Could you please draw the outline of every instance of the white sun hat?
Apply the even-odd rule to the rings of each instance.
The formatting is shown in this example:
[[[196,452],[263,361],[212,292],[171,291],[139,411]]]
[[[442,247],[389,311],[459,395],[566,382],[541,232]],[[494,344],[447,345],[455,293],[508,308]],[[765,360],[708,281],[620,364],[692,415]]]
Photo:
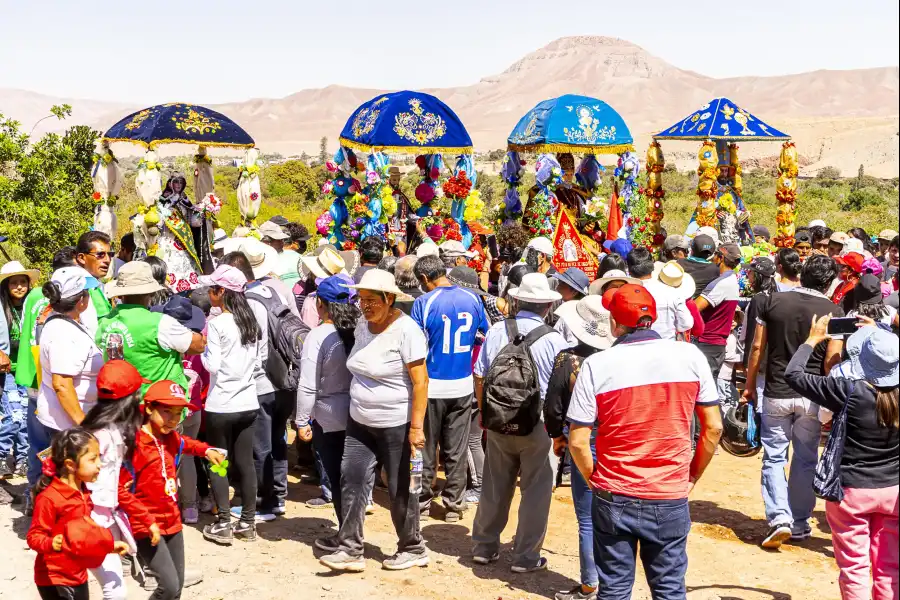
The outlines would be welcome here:
[[[552,243],[549,238],[543,237],[535,237],[527,244],[526,248],[532,248],[543,254],[553,257],[554,253],[554,248]]]
[[[563,297],[559,293],[549,288],[549,282],[546,276],[540,273],[528,273],[522,279],[520,286],[509,290],[508,295],[515,299],[527,302],[540,303],[551,303],[559,300]]]
[[[408,301],[413,298],[404,293],[397,287],[394,275],[387,271],[379,269],[370,269],[364,273],[360,282],[354,285],[344,284],[347,287],[352,289],[373,291],[395,295],[397,300],[404,301]]]
[[[20,275],[24,275],[29,278],[31,286],[34,287],[40,278],[40,271],[36,269],[27,269],[18,261],[11,261],[4,264],[0,269],[0,282],[12,277]]]
[[[660,264],[659,268],[655,268],[652,277],[662,283],[676,290],[682,298],[686,299],[692,297],[696,289],[696,284],[692,276],[686,273],[682,266],[673,260],[664,264]]]
[[[643,285],[641,280],[629,276],[623,271],[616,269],[612,269],[603,274],[605,275],[592,283],[589,287],[589,294],[594,295],[598,295],[602,294],[603,287],[607,284],[614,281],[622,281],[625,283],[631,283],[639,285]]]
[[[324,278],[344,272],[346,264],[344,258],[335,250],[331,247],[322,247],[322,251],[310,256],[301,256],[301,262],[304,267],[318,278]]]
[[[598,295],[588,295],[580,300],[564,302],[555,312],[565,324],[569,331],[580,341],[592,347],[603,350],[610,348],[614,340],[611,330],[609,318],[609,311],[604,308],[602,302],[602,297]]]
[[[240,248],[247,258],[253,272],[254,279],[260,279],[273,273],[278,270],[278,255],[276,250],[270,246],[253,237],[249,237],[242,240]]]

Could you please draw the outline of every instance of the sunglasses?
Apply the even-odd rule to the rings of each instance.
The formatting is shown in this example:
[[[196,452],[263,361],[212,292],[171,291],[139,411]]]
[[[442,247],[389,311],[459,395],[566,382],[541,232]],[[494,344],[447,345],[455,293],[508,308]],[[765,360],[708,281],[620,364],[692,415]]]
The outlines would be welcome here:
[[[97,258],[101,260],[105,258],[113,259],[115,256],[115,252],[111,251],[106,252],[94,252],[84,253]]]

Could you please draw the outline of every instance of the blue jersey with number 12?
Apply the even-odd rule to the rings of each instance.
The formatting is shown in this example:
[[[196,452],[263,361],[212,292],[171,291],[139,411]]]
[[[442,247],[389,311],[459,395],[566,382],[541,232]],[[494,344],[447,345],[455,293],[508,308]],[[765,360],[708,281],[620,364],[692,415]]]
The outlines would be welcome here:
[[[426,365],[429,377],[429,398],[459,398],[473,393],[472,358],[477,331],[486,333],[489,327],[481,298],[471,291],[455,286],[438,288],[416,299],[410,315],[425,332],[429,348]]]

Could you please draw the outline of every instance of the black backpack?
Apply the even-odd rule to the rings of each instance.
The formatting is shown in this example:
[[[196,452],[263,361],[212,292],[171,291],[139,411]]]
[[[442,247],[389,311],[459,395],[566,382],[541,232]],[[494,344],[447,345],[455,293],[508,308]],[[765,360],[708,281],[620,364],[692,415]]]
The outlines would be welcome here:
[[[268,320],[268,355],[264,368],[267,376],[276,389],[293,391],[297,389],[299,380],[301,355],[305,338],[310,329],[302,320],[290,311],[289,307],[281,302],[271,289],[272,296],[268,298],[252,292],[246,294],[246,299],[258,302],[265,307]]]
[[[491,364],[486,375],[483,389],[482,416],[482,424],[485,429],[507,435],[525,436],[530,434],[541,419],[542,402],[537,370],[529,349],[537,340],[554,330],[543,323],[525,336],[520,335],[514,317],[504,320],[509,342],[498,354]]]

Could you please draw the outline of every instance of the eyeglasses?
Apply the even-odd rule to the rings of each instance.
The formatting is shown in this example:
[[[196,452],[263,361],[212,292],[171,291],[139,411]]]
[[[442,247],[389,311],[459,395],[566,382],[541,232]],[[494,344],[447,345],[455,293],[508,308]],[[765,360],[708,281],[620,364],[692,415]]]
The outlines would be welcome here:
[[[115,254],[112,250],[107,252],[94,252],[84,253],[101,260],[104,258],[108,258],[111,259],[115,257]]]

